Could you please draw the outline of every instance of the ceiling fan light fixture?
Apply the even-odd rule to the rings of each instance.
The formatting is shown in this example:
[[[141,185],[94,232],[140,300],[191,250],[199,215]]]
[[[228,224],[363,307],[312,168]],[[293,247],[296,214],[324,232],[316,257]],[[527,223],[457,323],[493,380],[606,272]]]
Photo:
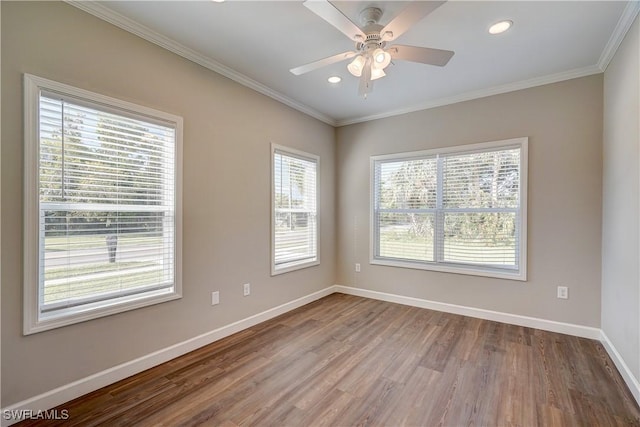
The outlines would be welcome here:
[[[371,72],[371,79],[372,81],[383,77],[387,75],[386,74],[383,69],[380,69],[372,67]]]
[[[504,20],[496,23],[490,26],[489,30],[489,33],[493,35],[500,34],[510,29],[513,24],[514,23],[510,20]]]
[[[373,53],[373,68],[382,70],[388,66],[391,61],[391,55],[387,52],[386,52],[381,48],[376,48]]]
[[[415,24],[444,2],[413,1],[385,25],[380,22],[383,14],[382,9],[369,6],[360,12],[360,26],[355,23],[328,0],[304,0],[303,5],[345,35],[355,43],[355,49],[290,69],[291,74],[300,75],[322,67],[352,58],[351,62],[347,66],[349,73],[359,79],[358,93],[366,98],[373,88],[373,80],[380,79],[386,75],[384,69],[391,64],[392,60],[402,60],[444,67],[455,53],[451,51],[406,45],[398,45],[387,47],[387,43],[398,38]]]
[[[358,55],[347,67],[348,71],[354,76],[359,78],[362,74],[363,69],[365,64],[365,60],[363,56],[362,55]]]

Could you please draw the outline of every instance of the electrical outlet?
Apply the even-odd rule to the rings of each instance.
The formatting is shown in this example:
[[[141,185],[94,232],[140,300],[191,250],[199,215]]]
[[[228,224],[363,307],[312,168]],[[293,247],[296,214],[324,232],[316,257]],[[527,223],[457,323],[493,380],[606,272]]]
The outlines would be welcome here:
[[[213,292],[212,293],[211,305],[215,305],[219,304],[219,291],[215,291]]]
[[[360,263],[356,263],[355,266],[355,272],[359,272],[361,271],[361,267]]]
[[[557,298],[562,299],[568,299],[568,287],[564,286],[558,286],[557,289]]]
[[[250,294],[250,283],[247,283],[243,285],[243,295],[245,296],[249,296]]]

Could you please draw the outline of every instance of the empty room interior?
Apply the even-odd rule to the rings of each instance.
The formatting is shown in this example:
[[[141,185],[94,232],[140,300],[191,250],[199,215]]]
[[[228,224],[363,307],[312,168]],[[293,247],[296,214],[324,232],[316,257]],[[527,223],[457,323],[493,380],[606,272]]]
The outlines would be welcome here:
[[[636,1],[204,1],[0,1],[1,85],[1,425],[133,426],[484,425],[640,425],[640,3]]]

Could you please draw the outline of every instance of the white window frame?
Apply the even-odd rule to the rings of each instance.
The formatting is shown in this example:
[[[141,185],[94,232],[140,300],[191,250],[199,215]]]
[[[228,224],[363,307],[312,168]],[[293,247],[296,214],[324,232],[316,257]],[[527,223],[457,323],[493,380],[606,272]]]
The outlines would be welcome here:
[[[320,264],[320,156],[274,143],[271,143],[271,177],[270,181],[271,191],[271,275],[273,276],[310,267],[315,266]],[[301,261],[288,263],[278,267],[275,262],[275,234],[276,228],[275,223],[276,219],[275,206],[275,158],[276,151],[296,157],[316,162],[316,229],[316,257],[309,261]]]
[[[527,137],[511,139],[427,150],[372,156],[370,160],[370,264],[406,268],[436,271],[523,281],[527,281],[527,191],[528,141]],[[444,155],[491,151],[520,148],[520,182],[519,195],[520,207],[518,213],[520,219],[519,230],[519,241],[516,249],[518,254],[518,270],[508,271],[510,270],[474,265],[454,264],[436,261],[432,262],[414,261],[408,261],[379,257],[375,254],[378,243],[376,220],[376,182],[375,171],[377,162],[392,160],[412,160],[440,155]],[[439,193],[441,190],[441,177],[438,177],[438,183]],[[438,242],[439,238],[434,238],[434,242]],[[439,230],[434,229],[434,234]]]
[[[29,74],[24,74],[24,135],[25,141],[24,156],[24,247],[23,298],[24,311],[23,322],[23,334],[27,335],[106,316],[181,298],[182,292],[182,153],[183,121],[181,117],[106,96]],[[103,106],[106,111],[116,109],[118,113],[125,115],[129,113],[132,117],[147,117],[152,120],[166,122],[175,127],[175,221],[175,240],[174,244],[175,268],[175,279],[172,292],[152,292],[120,298],[116,301],[107,301],[76,309],[70,308],[60,315],[52,318],[41,318],[39,306],[39,282],[44,266],[40,265],[39,256],[40,246],[39,219],[39,146],[40,142],[39,119],[39,100],[42,91],[55,93],[86,101],[91,104]]]

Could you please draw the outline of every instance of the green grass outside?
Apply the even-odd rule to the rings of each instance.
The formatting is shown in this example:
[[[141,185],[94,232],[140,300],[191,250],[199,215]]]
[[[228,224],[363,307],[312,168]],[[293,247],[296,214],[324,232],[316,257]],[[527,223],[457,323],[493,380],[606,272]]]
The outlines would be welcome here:
[[[433,240],[432,236],[413,235],[403,230],[389,228],[380,230],[380,256],[391,258],[425,261],[434,261],[433,246]],[[477,264],[497,264],[512,265],[512,262],[506,261],[498,261],[504,254],[508,254],[513,251],[513,247],[508,245],[502,245],[488,246],[483,247],[482,254],[474,256],[470,254],[456,254],[456,249],[461,248],[468,247],[475,242],[463,242],[452,239],[445,241],[444,253],[447,259],[454,261],[465,262]]]
[[[67,284],[49,285],[45,283],[44,296],[45,303],[50,303],[71,298],[92,295],[105,292],[127,289],[151,285],[159,283],[162,276],[158,271],[145,271],[147,272],[130,273],[126,273],[126,280],[122,280],[124,275],[101,278],[82,282],[77,282],[71,285]]]
[[[109,272],[134,268],[148,267],[156,264],[152,262],[118,262],[114,263],[99,263],[83,265],[70,269],[67,267],[58,267],[45,269],[45,281],[66,278],[74,278],[78,276],[87,275],[98,273]]]
[[[298,249],[305,251],[308,246],[308,240],[311,230],[307,227],[299,227],[294,230],[292,230],[285,226],[276,226],[276,238],[281,237],[285,237],[280,241],[278,243],[278,247],[281,251],[285,251],[289,250],[294,251]]]
[[[107,292],[146,286],[161,282],[163,278],[160,272],[161,266],[151,261],[127,261],[111,263],[107,262],[79,265],[71,268],[63,266],[47,268],[45,272],[44,297],[45,304],[72,298],[86,296]],[[54,236],[45,238],[45,250],[59,252],[80,249],[102,249],[107,252],[105,235],[78,235],[76,236]],[[118,236],[117,248],[137,246],[157,246],[162,245],[162,236],[147,236],[133,233]],[[134,271],[141,268],[148,268],[158,265],[158,271]],[[51,281],[69,278],[69,283],[52,284]],[[100,273],[107,273],[107,277],[100,277]]]
[[[425,261],[433,261],[433,238],[430,236],[413,235],[396,229],[380,229],[380,256],[392,258],[411,259]]]
[[[73,249],[88,249],[102,247],[106,247],[106,242],[105,235],[79,235],[75,236],[53,236],[45,238],[45,251],[62,251],[67,246]],[[147,236],[131,233],[133,234],[121,234],[118,238],[118,247],[122,246],[143,245],[160,245],[162,242],[162,236]]]

